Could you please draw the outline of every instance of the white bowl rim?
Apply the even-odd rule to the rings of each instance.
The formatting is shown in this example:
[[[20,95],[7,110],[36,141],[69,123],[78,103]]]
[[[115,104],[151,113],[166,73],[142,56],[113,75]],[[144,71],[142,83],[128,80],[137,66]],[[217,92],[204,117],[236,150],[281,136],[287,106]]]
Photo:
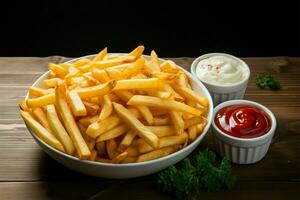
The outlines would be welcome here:
[[[230,54],[224,53],[212,52],[214,53],[210,53],[204,54],[198,57],[192,62],[191,67],[191,73],[195,75],[200,81],[210,86],[218,87],[223,88],[228,88],[237,86],[242,85],[248,81],[250,77],[250,69],[247,63],[244,61],[242,59]],[[242,63],[244,67],[245,67],[247,71],[246,75],[244,79],[238,82],[228,85],[221,85],[209,83],[205,81],[198,77],[196,72],[197,66],[197,65],[201,60],[207,58],[207,57],[218,56],[216,55],[221,55],[227,57],[229,57]]]
[[[253,142],[263,140],[268,137],[275,132],[276,126],[276,119],[272,111],[263,105],[259,103],[253,101],[245,100],[228,100],[230,101],[226,101],[220,104],[214,108],[214,111],[212,123],[213,128],[218,131],[218,133],[230,139],[242,142]],[[226,134],[217,127],[214,120],[215,120],[215,117],[219,110],[223,108],[232,105],[250,105],[261,109],[267,113],[271,120],[271,127],[269,131],[261,136],[252,138],[240,138]]]
[[[156,159],[143,162],[133,163],[124,163],[120,164],[110,163],[105,163],[93,161],[85,160],[80,160],[80,159],[76,157],[60,151],[49,145],[41,139],[25,124],[27,128],[33,137],[40,142],[53,151],[59,154],[63,157],[66,157],[72,160],[92,165],[106,166],[118,168],[121,167],[130,166],[135,167],[140,166],[144,166],[149,164],[158,163],[162,161],[164,161],[170,158],[170,157],[174,157],[183,152],[189,150],[187,149],[192,148],[193,144],[198,142],[202,140],[205,135],[207,134],[211,124],[213,120],[213,102],[210,93],[209,93],[207,88],[195,77],[189,72],[185,69],[177,65],[177,67],[178,67],[185,72],[187,76],[199,85],[203,90],[202,92],[206,94],[204,95],[208,98],[209,104],[209,110],[207,118],[207,122],[208,121],[203,132],[200,136],[197,137],[197,139],[187,146],[173,153],[163,157]],[[98,54],[93,54],[85,56],[84,56],[72,59],[65,62],[63,63],[68,63],[73,62],[77,60],[96,56]],[[38,78],[32,85],[33,86],[37,85],[46,76],[51,72],[47,71]],[[124,55],[127,53],[107,53],[110,55]],[[25,97],[25,101],[29,96],[29,94],[28,91]],[[150,55],[142,55],[145,57],[150,59]],[[165,61],[165,59],[163,59],[159,58],[160,61]]]

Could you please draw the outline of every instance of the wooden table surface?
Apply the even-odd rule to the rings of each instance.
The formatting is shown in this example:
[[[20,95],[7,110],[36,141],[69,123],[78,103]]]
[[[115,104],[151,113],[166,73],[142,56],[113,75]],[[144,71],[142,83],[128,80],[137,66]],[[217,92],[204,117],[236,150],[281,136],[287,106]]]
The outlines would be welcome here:
[[[173,197],[159,192],[156,188],[156,175],[126,180],[112,180],[93,177],[81,174],[68,169],[58,163],[45,154],[34,141],[25,126],[19,115],[18,100],[24,96],[28,87],[42,74],[47,71],[47,62],[62,62],[69,59],[58,56],[53,56],[44,58],[28,57],[0,58],[0,184],[0,199],[103,199],[150,199],[174,199]],[[271,58],[244,58],[251,68],[251,79],[247,89],[245,98],[264,104],[273,111],[277,119],[277,128],[276,133],[268,153],[264,159],[258,163],[250,165],[233,165],[233,171],[237,178],[237,185],[233,190],[214,193],[202,192],[199,199],[269,199],[292,199],[299,195],[300,189],[300,86],[300,58],[278,57]],[[264,74],[271,73],[278,79],[283,88],[279,91],[261,90],[256,88],[255,83],[256,74]],[[189,68],[193,58],[171,58],[180,65]],[[208,134],[197,150],[208,147],[213,148],[210,134]]]

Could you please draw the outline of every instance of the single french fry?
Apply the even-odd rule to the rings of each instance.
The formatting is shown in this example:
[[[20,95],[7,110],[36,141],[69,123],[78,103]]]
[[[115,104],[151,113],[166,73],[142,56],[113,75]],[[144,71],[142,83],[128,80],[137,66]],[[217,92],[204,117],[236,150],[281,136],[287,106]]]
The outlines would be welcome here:
[[[40,107],[55,103],[55,93],[51,93],[40,97],[35,98],[31,98],[27,99],[26,103],[29,108]]]
[[[186,77],[185,73],[181,72],[177,77],[177,84],[180,86],[185,87],[189,87],[189,80],[187,76]]]
[[[100,142],[109,140],[117,137],[126,133],[128,130],[129,129],[127,125],[122,124],[102,134],[98,137],[96,142]]]
[[[144,47],[145,46],[141,45],[139,46],[132,51],[127,55],[132,56],[136,58],[140,57],[143,53],[144,49]]]
[[[160,138],[159,143],[159,149],[169,146],[178,145],[185,143],[188,138],[188,135],[186,133],[182,133],[184,134],[173,136],[169,136]],[[154,150],[154,149],[143,140],[139,140],[138,144],[137,145],[140,155],[141,154]]]
[[[179,112],[175,111],[170,111],[170,114],[171,120],[175,128],[177,134],[179,135],[183,133],[184,131],[184,122],[182,118],[182,117]]]
[[[29,128],[40,138],[46,143],[54,148],[55,148],[63,152],[65,152],[65,150],[62,144],[50,133],[39,123],[27,112],[25,111],[20,111],[20,113],[23,119]]]
[[[195,126],[192,126],[188,128],[188,132],[189,140],[194,141],[197,137],[197,125],[193,125]]]
[[[122,75],[124,78],[128,78],[135,74],[137,74],[142,68],[144,66],[145,60],[143,57],[140,57],[140,58],[136,60],[136,61],[129,65],[122,71]]]
[[[49,79],[43,80],[43,85],[47,87],[53,88],[57,86],[59,84],[63,82],[63,80],[59,78],[53,78]]]
[[[114,66],[134,61],[136,58],[133,56],[121,56],[113,59],[105,60],[104,60],[96,62],[95,61],[94,67],[95,67],[99,69],[104,69]]]
[[[94,70],[93,68],[92,74],[94,78],[95,78],[102,83],[108,82],[110,79],[106,71],[105,70],[101,70],[96,68]]]
[[[99,142],[97,143],[96,143],[95,147],[98,153],[98,156],[103,157],[106,155],[106,147],[105,142]]]
[[[116,81],[116,84],[113,90],[115,91],[117,90],[121,90],[138,89],[157,88],[159,88],[161,84],[161,80],[157,78],[149,78],[147,79],[134,79],[120,80]]]
[[[115,111],[123,121],[125,121],[128,126],[138,135],[142,138],[154,148],[157,148],[158,146],[158,137],[148,129],[134,116],[122,105],[117,103],[113,103],[114,109]]]
[[[89,160],[94,161],[96,160],[98,153],[94,148],[92,151],[91,149],[91,154]]]
[[[135,132],[131,130],[129,131],[128,131],[124,137],[119,145],[119,146],[118,150],[122,152],[126,150],[126,148],[130,146],[133,140],[136,136]]]
[[[106,143],[106,147],[107,153],[109,158],[112,159],[114,158],[119,154],[117,150],[117,144],[115,140],[113,139],[109,140],[105,142]]]
[[[193,118],[189,118],[184,120],[184,129],[188,128],[195,125],[199,124],[205,119],[202,117],[191,117]]]
[[[82,58],[84,59],[80,59],[74,62],[73,65],[77,68],[81,67],[82,66],[87,65],[90,61],[91,63],[91,60],[86,58]]]
[[[73,92],[75,91],[70,91],[67,96],[70,104],[71,110],[72,108],[72,114],[73,112],[74,116],[85,116],[87,115],[87,111],[86,108],[78,94],[79,93]]]
[[[136,162],[143,162],[156,159],[166,156],[178,150],[179,148],[179,146],[177,145],[173,146],[171,146],[160,149],[155,150],[141,155],[139,156]]]
[[[49,121],[48,123],[47,117],[45,113],[42,108],[38,107],[37,108],[33,108],[32,111],[33,115],[38,122],[47,130],[48,130],[49,133],[53,133],[52,132],[50,128]]]
[[[153,71],[155,72],[159,72],[160,70],[160,64],[159,59],[155,51],[153,50],[152,50],[150,55],[152,64],[151,66]]]
[[[171,122],[170,118],[166,117],[154,117],[153,121],[153,125],[156,126],[167,125],[171,124]]]
[[[148,124],[151,125],[153,124],[153,116],[150,110],[147,106],[136,106],[136,107],[139,111]]]
[[[155,134],[159,137],[163,137],[167,136],[176,135],[176,131],[173,126],[145,126],[149,129]]]
[[[103,60],[104,58],[107,54],[107,47],[106,47],[98,53],[93,59],[92,61],[96,61],[95,62]]]
[[[68,70],[61,66],[53,63],[49,63],[48,66],[48,68],[52,71],[57,75],[63,77],[67,74],[68,74]]]
[[[44,89],[30,86],[28,92],[29,92],[29,96],[34,96],[39,97],[52,93],[54,93],[54,89],[52,88],[48,89]]]
[[[201,123],[197,125],[197,135],[200,135],[203,131],[203,130],[207,123],[207,119],[204,119]]]
[[[71,138],[76,149],[78,154],[79,154],[80,159],[87,159],[89,158],[91,153],[88,147],[79,130],[73,116],[69,107],[66,100],[65,93],[65,89],[63,83],[56,88],[55,97],[56,95],[56,104],[64,125]]]
[[[79,123],[85,127],[86,127],[95,122],[98,120],[98,116],[96,115],[91,117],[89,116],[85,117],[80,119],[79,122]]]
[[[201,111],[195,108],[189,106],[183,103],[172,100],[166,99],[162,99],[155,97],[139,95],[135,95],[126,103],[129,105],[137,105],[152,106],[164,108],[168,109],[182,112],[186,112],[197,116],[199,116],[203,113]]]
[[[93,116],[97,114],[99,110],[100,109],[98,104],[92,103],[85,101],[83,101],[83,103],[86,109],[88,117],[89,116]]]
[[[110,96],[108,95],[104,95],[103,100],[103,105],[99,116],[99,120],[101,121],[105,119],[110,116],[113,111],[112,103],[110,99]]]
[[[161,62],[160,68],[162,72],[173,73],[174,73],[174,74],[178,72],[179,70],[175,63],[174,62],[170,60],[168,60],[164,61],[162,64]]]
[[[178,93],[187,98],[195,101],[206,107],[208,107],[208,99],[195,92],[191,89],[187,87],[180,86],[176,86],[174,85],[173,87]]]
[[[48,122],[49,122],[51,129],[56,137],[62,144],[64,147],[64,148],[68,154],[73,155],[75,151],[75,148],[69,135],[68,134],[60,121],[54,106],[55,105],[51,104],[46,106]]]
[[[112,115],[110,116],[104,120],[100,121],[97,121],[89,125],[86,132],[87,134],[88,135],[93,138],[97,138],[97,137],[105,132],[110,130],[111,129],[115,127],[121,123],[121,121],[119,117],[115,115]]]
[[[128,156],[128,152],[123,152],[119,154],[114,158],[112,159],[112,163],[122,163],[120,162],[124,161],[124,159]]]
[[[74,91],[78,93],[78,95],[82,98],[86,98],[100,96],[107,94],[112,90],[116,82],[112,81],[110,82],[109,82],[94,86],[85,88],[75,89]]]

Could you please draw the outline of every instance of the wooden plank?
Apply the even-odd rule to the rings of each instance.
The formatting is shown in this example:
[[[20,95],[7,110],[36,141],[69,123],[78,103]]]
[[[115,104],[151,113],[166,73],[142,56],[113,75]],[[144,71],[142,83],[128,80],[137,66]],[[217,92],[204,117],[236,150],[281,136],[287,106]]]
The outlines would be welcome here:
[[[0,75],[5,74],[41,74],[48,70],[48,64],[49,62],[60,63],[64,62],[70,59],[65,57],[59,56],[52,56],[48,57],[1,57],[0,62],[1,69],[0,71]]]
[[[2,199],[10,199],[37,200],[41,199],[45,200],[50,199],[85,199],[94,200],[99,199],[103,200],[126,199],[141,199],[146,200],[161,199],[166,200],[175,199],[174,197],[163,193],[157,190],[154,180],[143,180],[139,179],[134,181],[107,181],[99,179],[101,180],[88,181],[84,183],[75,181],[69,182],[64,181],[56,182],[4,182],[0,183],[1,195]],[[276,182],[258,181],[250,182],[240,181],[236,188],[228,191],[224,190],[214,193],[203,191],[201,191],[199,198],[208,200],[221,199],[265,200],[266,198],[274,200],[291,199],[295,198],[298,194],[299,187],[299,182]]]

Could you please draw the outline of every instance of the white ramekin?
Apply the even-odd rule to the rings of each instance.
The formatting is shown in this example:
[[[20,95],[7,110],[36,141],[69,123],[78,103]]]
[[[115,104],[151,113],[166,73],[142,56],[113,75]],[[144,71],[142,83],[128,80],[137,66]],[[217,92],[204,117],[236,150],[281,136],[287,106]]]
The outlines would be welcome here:
[[[191,66],[191,73],[195,76],[206,86],[210,93],[213,100],[215,106],[225,101],[230,100],[239,99],[243,99],[250,75],[250,70],[248,65],[242,60],[241,59],[231,55],[223,53],[208,53],[210,54],[205,54],[199,57],[194,60]],[[208,83],[202,80],[197,76],[196,69],[198,64],[201,60],[206,59],[213,56],[223,56],[231,58],[240,62],[246,69],[246,71],[245,78],[241,81],[237,83],[229,85],[216,85]]]
[[[212,124],[212,128],[216,150],[220,155],[225,157],[234,163],[241,164],[249,164],[257,162],[261,160],[266,154],[268,150],[274,134],[276,127],[276,120],[274,115],[269,109],[262,105],[258,103],[252,101],[242,100],[232,100],[222,103],[214,108],[214,112]],[[232,105],[248,105],[256,107],[266,112],[270,118],[272,123],[271,128],[267,133],[259,137],[253,138],[239,138],[223,133],[216,125],[214,121],[215,117],[219,110],[223,108]]]

